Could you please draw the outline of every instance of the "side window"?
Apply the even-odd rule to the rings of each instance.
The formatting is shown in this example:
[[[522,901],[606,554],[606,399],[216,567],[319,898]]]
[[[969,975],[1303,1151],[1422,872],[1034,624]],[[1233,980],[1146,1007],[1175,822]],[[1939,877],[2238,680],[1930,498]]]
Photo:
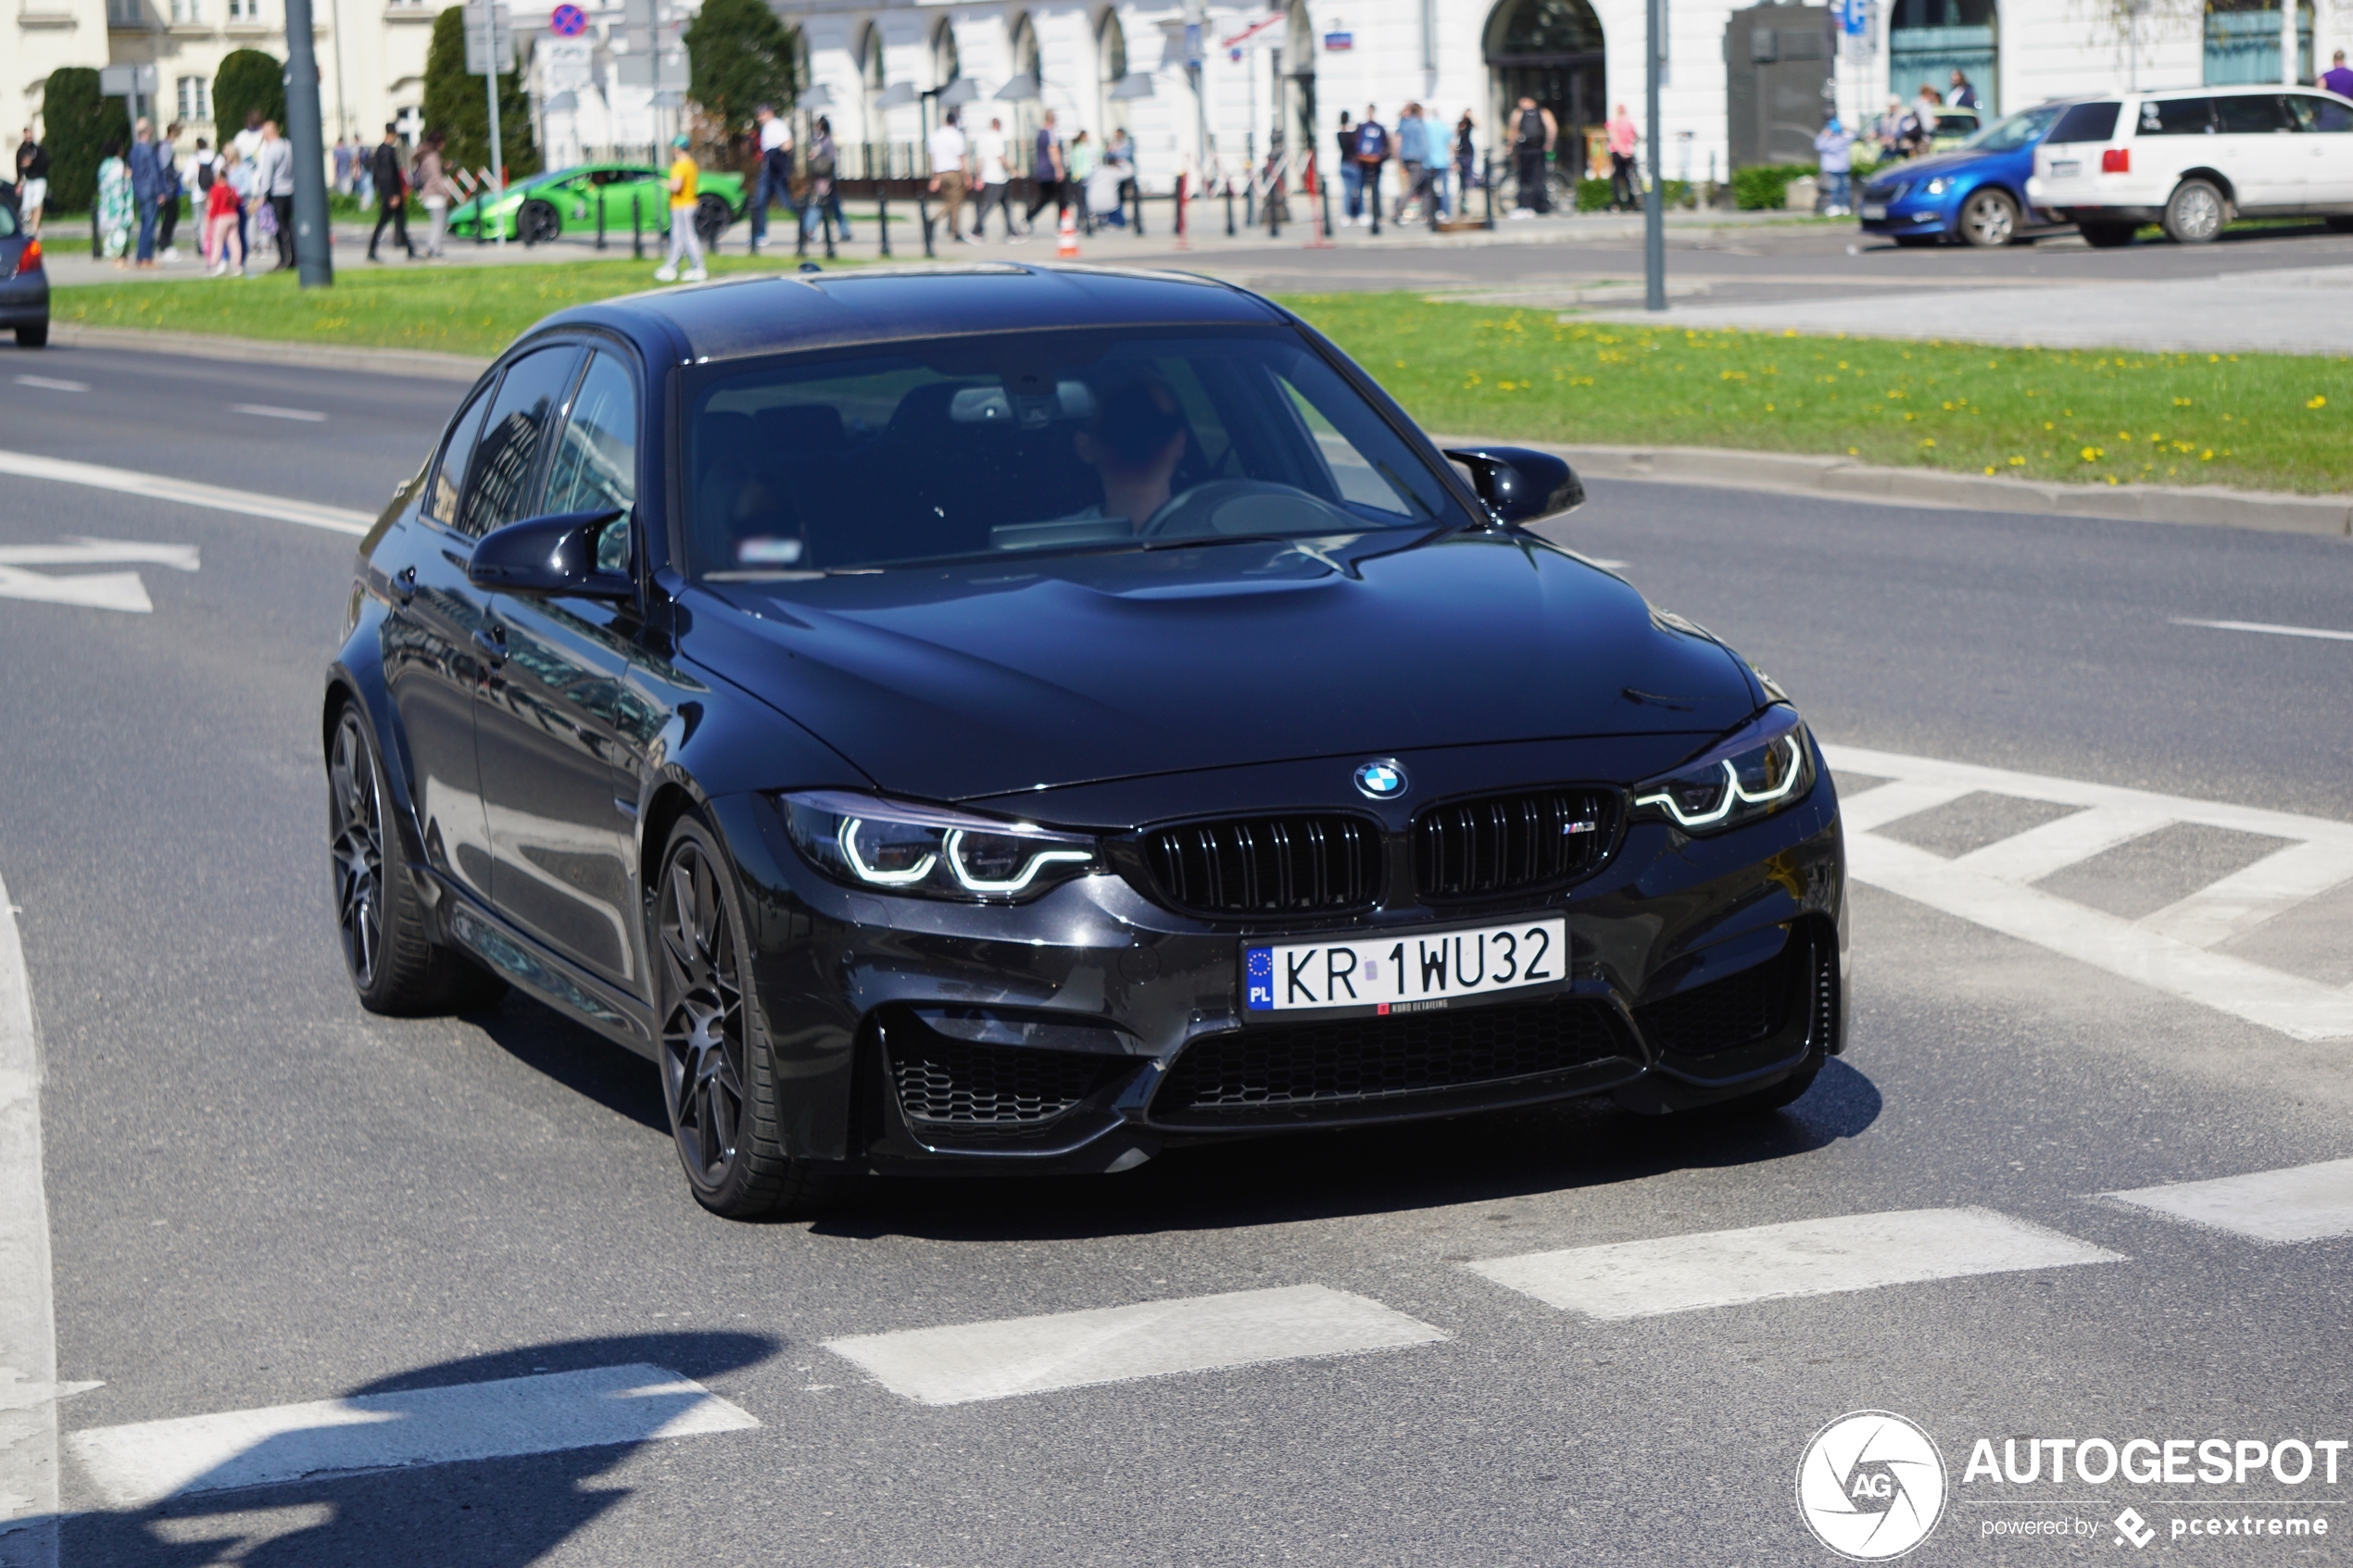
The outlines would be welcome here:
[[[2145,100],[2141,104],[2138,134],[2145,135],[2204,134],[2211,132],[2214,99],[2199,97],[2165,100]]]
[[[2047,139],[2054,144],[2107,142],[2115,134],[2120,105],[2114,102],[2079,104],[2069,108]]]
[[[2268,134],[2293,129],[2280,95],[2271,94],[2248,94],[2219,97],[2216,101],[2221,132],[2226,134]]]
[[[2287,103],[2293,117],[2302,131],[2309,132],[2353,133],[2353,107],[2336,100],[2307,94],[2288,96]]]
[[[624,513],[599,536],[598,557],[601,570],[626,571],[630,508],[634,507],[636,455],[636,398],[629,370],[611,353],[597,352],[572,403],[569,419],[556,450],[544,509],[550,514],[618,508]]]
[[[544,445],[580,358],[580,349],[569,345],[535,351],[511,364],[492,400],[470,468],[455,526],[472,538],[530,514],[531,485]]]
[[[467,462],[478,435],[483,416],[490,402],[490,389],[486,386],[478,393],[455,423],[438,458],[422,508],[424,515],[446,524],[455,521]]]

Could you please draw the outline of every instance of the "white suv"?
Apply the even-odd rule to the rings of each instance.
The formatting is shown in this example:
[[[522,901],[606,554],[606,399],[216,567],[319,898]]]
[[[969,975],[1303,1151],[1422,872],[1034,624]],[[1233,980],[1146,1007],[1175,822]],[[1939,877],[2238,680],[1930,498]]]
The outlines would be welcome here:
[[[2353,102],[2316,89],[2217,87],[2127,94],[2077,103],[2068,109],[2036,150],[2030,200],[2076,223],[2086,241],[2098,247],[2128,244],[2138,225],[2158,221],[2176,243],[2211,242],[2233,216],[2324,214],[2333,229],[2353,229]]]

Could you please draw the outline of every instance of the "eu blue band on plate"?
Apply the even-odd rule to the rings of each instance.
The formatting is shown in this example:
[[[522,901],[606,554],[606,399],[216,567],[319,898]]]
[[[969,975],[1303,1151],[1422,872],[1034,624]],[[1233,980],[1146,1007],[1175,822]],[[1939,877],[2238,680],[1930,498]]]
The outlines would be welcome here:
[[[1274,1004],[1272,952],[1271,947],[1257,947],[1247,950],[1245,975],[1246,984],[1245,997],[1246,1008],[1258,1010],[1273,1010]]]

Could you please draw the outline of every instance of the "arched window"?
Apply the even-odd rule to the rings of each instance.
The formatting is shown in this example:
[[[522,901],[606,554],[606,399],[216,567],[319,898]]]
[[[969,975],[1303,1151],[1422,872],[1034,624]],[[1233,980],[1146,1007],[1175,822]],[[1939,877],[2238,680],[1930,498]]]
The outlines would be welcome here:
[[[943,88],[956,82],[962,76],[958,47],[952,26],[949,19],[943,19],[934,32],[933,43],[934,86]]]
[[[1115,119],[1111,91],[1129,73],[1124,29],[1115,9],[1106,9],[1100,22],[1097,34],[1097,92],[1095,142],[1106,144]]]
[[[1013,154],[1017,167],[1026,169],[1034,160],[1035,139],[1043,108],[1041,55],[1036,28],[1032,18],[1026,13],[1016,20],[1012,32],[1013,77],[998,96],[1007,99]]]
[[[1560,166],[1572,170],[1586,160],[1585,148],[1607,115],[1603,29],[1588,0],[1504,0],[1490,16],[1484,49],[1495,89],[1492,112],[1481,144],[1499,150],[1507,146],[1516,133],[1516,104],[1524,95],[1553,114],[1557,128]]]
[[[871,146],[887,143],[886,112],[879,107],[876,101],[887,84],[884,40],[877,25],[869,20],[860,37],[856,56],[862,90],[862,141]]]

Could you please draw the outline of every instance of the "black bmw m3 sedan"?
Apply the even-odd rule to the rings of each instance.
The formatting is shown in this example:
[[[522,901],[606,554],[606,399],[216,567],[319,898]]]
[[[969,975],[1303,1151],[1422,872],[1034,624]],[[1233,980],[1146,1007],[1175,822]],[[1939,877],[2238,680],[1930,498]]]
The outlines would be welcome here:
[[[1718,639],[1525,526],[1578,504],[1582,489],[1555,457],[1500,447],[1441,454],[1365,374],[1298,318],[1251,294],[1202,279],[1050,266],[744,277],[563,311],[525,333],[464,398],[438,445],[364,540],[321,713],[339,932],[361,1003],[395,1014],[479,1007],[510,985],[653,1059],[694,1196],[726,1216],[807,1210],[868,1172],[1127,1170],[1182,1142],[1467,1113],[1605,1092],[1643,1113],[1789,1103],[1843,1044],[1844,865],[1831,779],[1787,697]]]

